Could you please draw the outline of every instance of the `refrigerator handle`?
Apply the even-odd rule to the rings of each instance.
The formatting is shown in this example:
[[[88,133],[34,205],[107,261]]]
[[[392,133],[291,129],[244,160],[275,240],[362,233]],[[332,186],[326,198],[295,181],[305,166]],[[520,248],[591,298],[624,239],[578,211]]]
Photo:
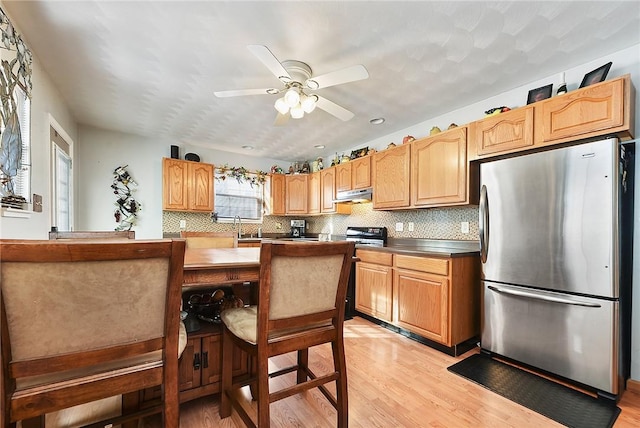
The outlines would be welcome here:
[[[525,291],[520,291],[503,289],[493,286],[488,286],[489,289],[495,292],[503,294],[512,295],[520,297],[530,298],[538,300],[542,300],[552,302],[572,305],[588,307],[593,308],[598,308],[602,306],[600,304],[580,301],[558,297],[554,297]]]
[[[480,249],[481,262],[485,263],[487,259],[488,248],[489,232],[489,225],[488,221],[489,212],[488,208],[487,191],[486,186],[482,185],[480,194],[479,209],[479,227]]]

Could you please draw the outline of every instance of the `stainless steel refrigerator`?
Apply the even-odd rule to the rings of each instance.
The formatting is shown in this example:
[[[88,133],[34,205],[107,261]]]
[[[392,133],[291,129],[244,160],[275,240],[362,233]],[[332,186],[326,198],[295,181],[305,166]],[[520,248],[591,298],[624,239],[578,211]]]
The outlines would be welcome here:
[[[483,295],[481,348],[484,352],[500,355],[592,388],[605,397],[616,399],[629,375],[631,286],[633,198],[633,145],[624,146],[615,138],[483,163],[480,167],[481,189],[479,224],[481,246]]]

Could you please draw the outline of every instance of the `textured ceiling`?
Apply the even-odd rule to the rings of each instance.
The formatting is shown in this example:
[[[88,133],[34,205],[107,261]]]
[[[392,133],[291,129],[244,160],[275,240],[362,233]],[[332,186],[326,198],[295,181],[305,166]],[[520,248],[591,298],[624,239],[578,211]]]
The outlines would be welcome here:
[[[319,154],[339,152],[480,100],[640,43],[640,1],[540,2],[404,2],[342,1],[338,2],[100,1],[3,1],[3,6],[22,32],[23,37],[61,91],[78,123],[97,127],[234,152],[291,161],[316,158],[320,152],[313,145],[327,145]],[[361,63],[369,70],[369,79],[321,89],[316,93],[354,112],[355,117],[346,123],[319,109],[281,127],[274,126],[276,95],[257,95],[229,98],[215,98],[213,91],[278,87],[280,82],[246,47],[252,44],[266,45],[280,61],[295,59],[309,64],[316,76]],[[387,121],[375,127],[368,120],[382,116]],[[255,147],[250,153],[242,149],[243,144]]]

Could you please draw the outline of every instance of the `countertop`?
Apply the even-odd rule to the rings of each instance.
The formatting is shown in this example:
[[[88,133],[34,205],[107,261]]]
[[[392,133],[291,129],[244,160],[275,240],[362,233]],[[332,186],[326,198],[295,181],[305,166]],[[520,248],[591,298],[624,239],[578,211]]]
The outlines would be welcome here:
[[[373,247],[365,246],[359,247],[360,249],[418,256],[449,257],[460,257],[475,256],[479,255],[479,241],[475,240],[448,240],[432,239],[410,238],[388,238],[387,246],[383,247]],[[239,242],[255,243],[264,240],[275,240],[285,238],[290,238],[290,236],[283,234],[265,234],[262,238],[252,237],[242,237]],[[345,235],[332,235],[330,240],[335,241],[345,240]],[[307,234],[305,238],[317,238],[319,234]]]
[[[399,239],[389,238],[386,247],[359,247],[362,249],[385,252],[391,252],[395,254],[403,254],[417,256],[448,257],[458,257],[479,256],[479,241],[444,240],[424,239],[413,239],[409,238]]]

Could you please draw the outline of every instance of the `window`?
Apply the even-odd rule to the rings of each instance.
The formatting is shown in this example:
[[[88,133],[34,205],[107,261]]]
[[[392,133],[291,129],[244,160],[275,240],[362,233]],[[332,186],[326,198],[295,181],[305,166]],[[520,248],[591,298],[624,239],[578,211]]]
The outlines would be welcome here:
[[[9,187],[16,196],[24,197],[26,201],[31,201],[31,194],[30,179],[31,167],[30,144],[30,110],[31,106],[29,97],[20,85],[15,85],[13,92],[13,96],[15,103],[17,117],[19,122],[21,138],[21,154],[19,167],[16,175],[11,179],[12,183]],[[4,131],[3,127],[0,132]]]
[[[244,220],[258,222],[262,222],[263,209],[263,196],[264,186],[244,180],[239,181],[222,174],[216,174],[215,191],[215,200],[214,204],[219,220],[232,219],[236,216],[240,216]]]

